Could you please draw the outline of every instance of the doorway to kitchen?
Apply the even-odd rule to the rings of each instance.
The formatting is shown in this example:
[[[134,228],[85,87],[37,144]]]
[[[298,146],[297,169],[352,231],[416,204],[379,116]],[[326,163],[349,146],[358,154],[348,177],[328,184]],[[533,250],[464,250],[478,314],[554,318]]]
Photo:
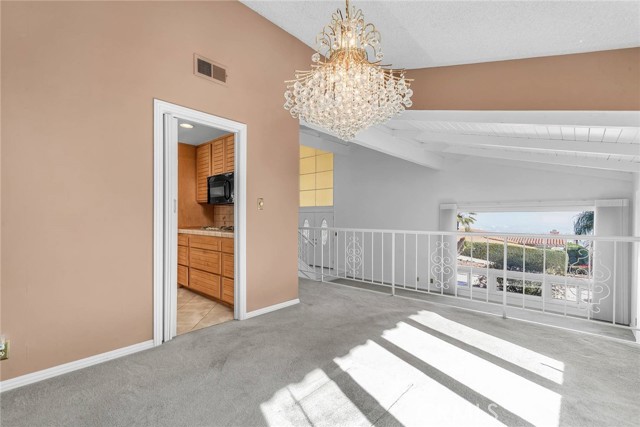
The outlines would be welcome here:
[[[155,99],[154,104],[154,344],[158,345],[180,334],[234,319],[244,319],[246,315],[245,273],[246,269],[245,229],[246,219],[246,125]]]

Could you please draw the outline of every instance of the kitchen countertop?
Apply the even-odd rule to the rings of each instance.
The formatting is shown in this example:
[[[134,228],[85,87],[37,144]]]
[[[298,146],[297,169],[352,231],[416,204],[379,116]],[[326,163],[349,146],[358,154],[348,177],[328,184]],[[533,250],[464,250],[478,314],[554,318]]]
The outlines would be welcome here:
[[[178,233],[198,235],[213,236],[215,237],[234,238],[234,233],[232,232],[214,231],[204,230],[200,227],[189,227],[185,228],[179,228]]]

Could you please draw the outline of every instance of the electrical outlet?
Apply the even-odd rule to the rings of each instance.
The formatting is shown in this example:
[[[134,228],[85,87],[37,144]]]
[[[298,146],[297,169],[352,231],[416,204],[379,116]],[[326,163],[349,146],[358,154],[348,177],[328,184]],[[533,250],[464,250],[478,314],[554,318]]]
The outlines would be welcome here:
[[[416,281],[419,282],[419,276],[417,276]]]
[[[9,358],[9,341],[4,341],[4,342],[0,344],[0,360],[5,360]]]
[[[430,278],[430,283],[433,284],[434,283],[434,279],[432,278]]]

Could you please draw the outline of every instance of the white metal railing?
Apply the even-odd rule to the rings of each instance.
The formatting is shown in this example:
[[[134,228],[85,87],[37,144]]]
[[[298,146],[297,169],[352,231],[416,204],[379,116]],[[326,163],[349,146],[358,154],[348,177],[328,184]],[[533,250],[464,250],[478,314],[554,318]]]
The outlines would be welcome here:
[[[640,238],[615,236],[517,234],[493,233],[359,229],[299,227],[299,267],[323,282],[343,278],[385,287],[394,296],[396,292],[411,293],[424,293],[501,305],[505,316],[508,307],[604,322],[627,327],[632,323],[631,302],[632,289],[638,285],[632,282],[632,257],[640,253]]]

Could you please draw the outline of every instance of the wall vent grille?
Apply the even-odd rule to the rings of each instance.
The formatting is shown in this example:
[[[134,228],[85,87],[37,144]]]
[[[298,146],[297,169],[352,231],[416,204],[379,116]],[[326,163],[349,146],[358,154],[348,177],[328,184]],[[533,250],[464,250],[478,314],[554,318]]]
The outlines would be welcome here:
[[[227,71],[225,66],[215,62],[198,54],[194,54],[194,74],[198,76],[214,82],[226,85],[227,81]]]

